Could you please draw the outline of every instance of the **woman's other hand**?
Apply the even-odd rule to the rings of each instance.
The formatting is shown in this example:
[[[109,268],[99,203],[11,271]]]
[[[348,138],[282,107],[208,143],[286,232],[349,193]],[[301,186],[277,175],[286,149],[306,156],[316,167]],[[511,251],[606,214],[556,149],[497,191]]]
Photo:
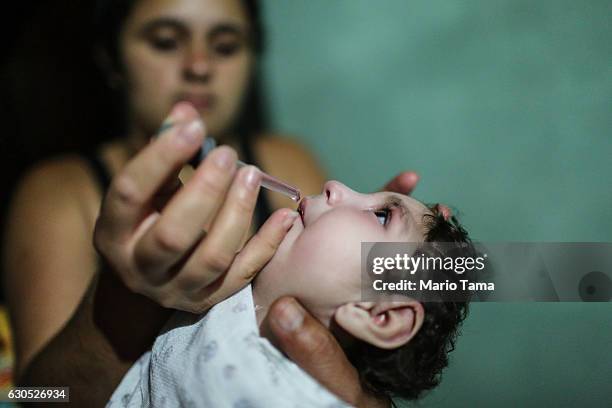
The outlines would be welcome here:
[[[245,238],[248,233],[258,193],[261,176],[259,170],[251,166],[236,170],[237,152],[226,146],[214,149],[198,167],[189,181],[181,187],[177,180],[178,172],[200,147],[205,136],[205,131],[197,113],[189,104],[179,103],[173,110],[168,120],[173,125],[156,138],[130,161],[113,180],[103,202],[94,233],[94,245],[105,261],[130,289],[152,299],[165,307],[200,313],[244,287],[274,254],[296,214],[287,208],[275,212],[241,250]]]
[[[289,297],[282,297],[273,304],[262,324],[261,332],[285,352],[293,361],[338,397],[350,404],[359,408],[387,408],[391,405],[388,398],[378,398],[368,393],[362,388],[357,370],[352,366],[341,347],[331,332],[305,310],[296,299]]]
[[[405,171],[398,174],[383,187],[381,191],[390,191],[403,194],[410,195],[416,186],[419,180],[419,177],[417,173],[412,171]]]

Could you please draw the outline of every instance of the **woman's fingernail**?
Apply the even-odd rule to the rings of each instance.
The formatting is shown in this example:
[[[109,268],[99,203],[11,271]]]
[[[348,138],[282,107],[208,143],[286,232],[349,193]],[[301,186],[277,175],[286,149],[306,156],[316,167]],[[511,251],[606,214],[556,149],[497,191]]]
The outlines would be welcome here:
[[[230,150],[225,148],[219,150],[214,157],[214,163],[221,169],[229,169],[235,160]]]
[[[168,119],[165,121],[164,121],[158,130],[156,135],[158,136],[174,126],[174,122],[172,120]]]
[[[255,190],[258,186],[260,182],[261,178],[260,172],[256,167],[252,166],[251,167],[246,173],[244,176],[245,185],[251,190]]]
[[[287,229],[292,226],[294,222],[299,214],[295,211],[291,211],[287,214],[286,214],[285,218],[283,221],[283,225],[285,229]]]
[[[282,329],[288,332],[292,332],[298,329],[302,325],[304,318],[304,312],[302,308],[294,299],[288,301],[282,310],[277,318],[277,322]]]
[[[187,118],[187,108],[185,103],[184,102],[180,102],[176,104],[175,104],[172,109],[168,116],[164,122],[169,121],[173,121],[175,122],[188,119]]]
[[[171,111],[168,115],[164,120],[157,132],[156,135],[160,135],[166,131],[174,126],[174,124],[184,119],[186,119],[185,115],[185,111],[184,107],[182,103],[178,103],[173,107]]]
[[[189,144],[199,143],[203,135],[204,131],[204,127],[202,121],[199,119],[194,119],[179,130],[177,135],[180,140]]]

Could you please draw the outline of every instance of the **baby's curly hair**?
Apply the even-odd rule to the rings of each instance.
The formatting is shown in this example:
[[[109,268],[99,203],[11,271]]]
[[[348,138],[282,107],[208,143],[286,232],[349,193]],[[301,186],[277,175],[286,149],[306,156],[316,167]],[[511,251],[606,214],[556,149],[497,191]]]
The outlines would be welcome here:
[[[364,388],[374,395],[401,398],[412,400],[422,397],[424,392],[432,389],[440,383],[442,370],[448,365],[448,353],[454,350],[456,340],[461,325],[468,313],[468,297],[458,301],[447,301],[423,302],[424,312],[424,321],[418,333],[406,344],[395,349],[382,349],[363,341],[356,339],[345,350],[349,359],[359,372],[360,380]],[[428,250],[426,255],[447,257],[476,256],[476,252],[467,233],[454,216],[447,217],[434,206],[434,214],[426,215],[425,223],[427,228],[424,242],[438,242],[446,244]],[[447,278],[457,282],[458,275],[451,271]]]

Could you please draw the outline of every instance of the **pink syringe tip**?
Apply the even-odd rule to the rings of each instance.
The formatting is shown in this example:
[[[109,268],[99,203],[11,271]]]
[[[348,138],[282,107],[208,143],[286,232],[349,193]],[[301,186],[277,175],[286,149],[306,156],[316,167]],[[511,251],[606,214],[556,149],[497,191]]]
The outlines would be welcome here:
[[[300,191],[296,188],[277,179],[267,174],[262,172],[261,186],[273,191],[283,194],[288,197],[297,202],[300,198]]]

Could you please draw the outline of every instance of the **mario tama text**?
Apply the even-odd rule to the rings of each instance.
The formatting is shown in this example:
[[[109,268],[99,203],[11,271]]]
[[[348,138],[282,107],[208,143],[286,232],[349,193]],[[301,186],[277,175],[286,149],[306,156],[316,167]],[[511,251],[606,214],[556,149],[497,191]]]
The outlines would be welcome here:
[[[461,279],[457,282],[453,282],[446,280],[443,282],[437,282],[432,279],[422,280],[424,279],[412,280],[401,280],[398,282],[386,282],[381,279],[374,280],[372,287],[376,291],[428,291],[471,291],[495,291],[495,286],[493,282],[472,282],[466,279]]]
[[[459,301],[470,298],[474,292],[491,292],[495,290],[495,283],[483,281],[488,266],[486,253],[479,252],[461,247],[459,243],[440,244],[420,243],[384,243],[380,242],[362,246],[362,266],[364,294],[384,293],[389,294],[406,295],[423,301]]]

